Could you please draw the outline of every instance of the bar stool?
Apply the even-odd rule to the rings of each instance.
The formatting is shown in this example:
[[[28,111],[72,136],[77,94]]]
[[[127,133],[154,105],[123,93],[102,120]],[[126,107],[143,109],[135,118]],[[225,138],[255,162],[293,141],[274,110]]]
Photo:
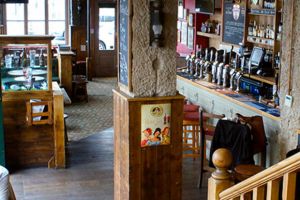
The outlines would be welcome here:
[[[196,112],[184,112],[183,125],[183,158],[190,157],[192,157],[195,161],[195,158],[200,157],[200,136],[199,117],[199,113],[198,111]]]
[[[72,83],[73,91],[73,98],[77,100],[86,100],[84,101],[88,102],[87,85],[88,81],[86,80],[85,76],[79,75],[75,75],[74,74]]]

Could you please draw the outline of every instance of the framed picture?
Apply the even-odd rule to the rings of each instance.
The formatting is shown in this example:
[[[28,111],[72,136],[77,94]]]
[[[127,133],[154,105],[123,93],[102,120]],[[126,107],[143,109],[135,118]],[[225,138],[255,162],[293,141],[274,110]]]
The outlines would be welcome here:
[[[178,5],[178,19],[183,19],[183,10],[184,10],[183,6],[183,2],[180,0],[179,0]]]
[[[181,31],[179,29],[177,32],[177,42],[180,43],[181,39]]]
[[[187,33],[188,35],[187,31],[188,32],[187,28],[188,30],[188,26],[187,22],[182,22],[181,31],[181,43],[185,45],[187,45]]]
[[[180,30],[181,30],[182,21],[181,23],[181,21],[177,21],[177,29]]]
[[[188,9],[183,9],[183,19],[186,20],[188,15]]]
[[[189,26],[193,26],[193,14],[189,14],[188,19],[188,24]]]
[[[164,145],[169,145],[171,141],[170,139],[171,135],[170,127],[171,123],[171,106],[170,102],[165,104],[145,104],[141,106],[141,147],[153,146]]]
[[[194,45],[194,27],[188,27],[188,34],[187,39],[188,37],[187,41],[189,43],[187,44],[188,48],[193,49]]]

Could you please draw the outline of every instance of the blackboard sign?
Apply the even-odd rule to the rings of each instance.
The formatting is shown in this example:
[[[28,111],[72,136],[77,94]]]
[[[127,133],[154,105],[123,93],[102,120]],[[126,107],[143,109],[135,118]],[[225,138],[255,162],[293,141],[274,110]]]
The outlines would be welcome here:
[[[232,0],[224,0],[223,23],[224,24],[223,29],[223,42],[234,44],[238,45],[238,44],[242,42],[244,37],[245,17],[246,12],[245,1],[240,1],[244,3],[236,4],[234,4]]]
[[[130,51],[129,44],[130,46],[129,39],[130,38],[129,31],[129,19],[129,0],[120,0],[120,6],[119,27],[119,82],[127,86],[129,85],[129,80],[128,75],[129,77],[128,71],[129,73],[130,55]]]

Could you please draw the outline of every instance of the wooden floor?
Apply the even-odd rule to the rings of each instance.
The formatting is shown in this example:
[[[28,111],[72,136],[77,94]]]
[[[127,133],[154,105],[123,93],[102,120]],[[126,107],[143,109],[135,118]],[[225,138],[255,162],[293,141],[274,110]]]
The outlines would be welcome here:
[[[113,200],[113,129],[111,128],[99,133],[88,137],[79,141],[70,143],[68,148],[69,154],[68,169],[48,169],[45,167],[27,169],[13,172],[11,175],[11,181],[18,200]],[[207,179],[208,173],[205,177],[203,189],[199,190],[196,186],[199,166],[199,163],[188,158],[183,160],[183,200],[203,200],[207,199]]]

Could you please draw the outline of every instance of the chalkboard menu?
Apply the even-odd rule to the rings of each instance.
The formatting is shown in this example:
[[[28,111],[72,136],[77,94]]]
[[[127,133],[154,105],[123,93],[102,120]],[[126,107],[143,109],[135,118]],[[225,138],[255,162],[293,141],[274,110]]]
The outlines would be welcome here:
[[[224,5],[223,10],[224,8],[223,15],[223,42],[239,45],[238,44],[243,41],[244,34],[245,20],[246,9],[244,1],[243,2],[242,0],[240,4],[234,4],[232,0],[224,0]]]
[[[131,0],[120,0],[120,4],[119,33],[119,82],[127,86],[129,85],[129,81],[128,74],[130,66],[130,53],[129,44],[130,46],[129,39],[130,38],[129,31],[129,21],[130,23],[129,14],[129,1]]]

